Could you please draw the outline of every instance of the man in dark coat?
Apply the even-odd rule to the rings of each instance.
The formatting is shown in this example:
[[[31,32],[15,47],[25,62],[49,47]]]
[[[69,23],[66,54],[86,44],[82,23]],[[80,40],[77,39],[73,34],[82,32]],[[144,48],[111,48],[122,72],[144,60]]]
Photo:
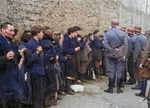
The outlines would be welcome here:
[[[106,60],[107,70],[108,68],[109,74],[109,87],[106,91],[105,89],[104,92],[111,93],[113,93],[113,87],[115,79],[115,74],[117,71],[117,93],[122,93],[123,91],[121,89],[121,84],[123,72],[123,64],[122,59],[121,57],[115,58],[111,58],[107,57]],[[104,47],[110,52],[108,53],[112,53],[109,51],[114,51],[116,50],[117,52],[117,48],[120,46],[122,46],[126,45],[125,38],[126,34],[125,36],[125,33],[117,28],[115,27],[119,26],[119,21],[117,20],[112,20],[111,24],[112,28],[112,29],[105,34],[104,39]]]
[[[45,83],[45,79],[44,62],[44,56],[42,51],[42,47],[41,47],[39,42],[43,37],[43,28],[39,25],[35,26],[34,25],[31,29],[31,33],[34,37],[31,39],[30,40],[26,45],[27,49],[32,53],[37,53],[39,55],[39,59],[32,64],[29,68],[30,68],[31,79],[32,93],[32,104],[33,108],[42,108],[44,99],[44,95]]]
[[[81,50],[80,49],[80,47],[75,47],[73,41],[72,43],[72,38],[74,38],[76,34],[75,30],[76,31],[74,28],[69,28],[68,31],[68,35],[70,35],[64,38],[63,47],[63,51],[65,54],[67,58],[66,63],[66,70],[65,74],[66,78],[66,93],[73,95],[74,94],[71,90],[70,86],[71,84],[71,80],[75,80],[76,74],[75,59],[76,50],[77,51]]]
[[[135,43],[135,49],[133,53],[133,69],[135,78],[138,83],[137,84],[134,88],[133,86],[132,89],[137,89],[135,90],[139,89],[140,90],[142,85],[142,81],[141,83],[142,79],[140,75],[140,72],[139,67],[143,54],[146,44],[146,40],[145,35],[144,37],[141,33],[141,28],[142,30],[141,26],[136,26],[134,27],[135,31],[136,36],[137,35]]]
[[[20,88],[18,84],[18,76],[19,72],[18,63],[19,59],[18,59],[20,55],[15,52],[16,49],[12,46],[12,42],[11,40],[14,34],[14,28],[12,24],[8,22],[6,22],[1,25],[0,43],[0,106],[3,108],[4,108],[4,106],[17,108],[20,106],[21,98],[20,92],[21,94]],[[10,102],[10,104],[6,104],[9,102]]]

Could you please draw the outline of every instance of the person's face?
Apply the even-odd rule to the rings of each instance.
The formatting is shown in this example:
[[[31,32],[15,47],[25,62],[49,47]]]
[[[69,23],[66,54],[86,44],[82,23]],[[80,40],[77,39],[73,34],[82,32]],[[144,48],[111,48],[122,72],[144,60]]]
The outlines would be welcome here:
[[[76,35],[81,35],[81,32],[83,31],[80,30],[76,32],[78,34]]]
[[[17,33],[14,37],[15,40],[18,41],[20,39],[19,32],[17,32]]]
[[[41,32],[37,34],[39,38],[39,40],[42,40],[44,33],[43,35],[43,31],[41,31]]]
[[[104,39],[102,38],[104,37],[99,37],[100,40]]]
[[[90,37],[90,40],[93,40],[94,36],[92,34]]]
[[[59,46],[62,46],[63,42],[63,39],[60,39],[59,44]]]
[[[12,39],[14,34],[14,27],[10,25],[8,25],[6,29],[2,28],[2,31],[1,31],[3,35],[7,38]]]
[[[97,34],[96,32],[95,37],[98,38],[99,36],[98,32]]]
[[[78,33],[75,32],[71,33],[72,37],[73,38],[74,38],[78,35],[76,34]]]

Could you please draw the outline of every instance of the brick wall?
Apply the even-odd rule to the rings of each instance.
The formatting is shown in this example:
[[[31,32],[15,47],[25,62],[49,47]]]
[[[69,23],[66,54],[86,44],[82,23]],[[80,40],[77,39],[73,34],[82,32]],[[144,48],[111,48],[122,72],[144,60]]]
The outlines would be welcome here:
[[[96,29],[100,30],[103,35],[104,30],[109,29],[110,29],[110,21],[113,19],[117,19],[120,21],[120,25],[124,25],[128,27],[133,27],[136,25],[140,25],[143,27],[143,31],[147,30],[149,29],[150,21],[150,15],[139,10],[139,8],[134,7],[130,5],[126,5],[121,1],[123,0],[0,0],[0,24],[6,21],[12,22],[14,25],[22,31],[25,29],[30,29],[30,27],[36,24],[40,24],[45,25],[50,27],[55,31],[65,31],[66,33],[67,28],[71,27],[76,25],[81,27],[83,30],[83,34],[89,34],[87,33],[92,32]]]

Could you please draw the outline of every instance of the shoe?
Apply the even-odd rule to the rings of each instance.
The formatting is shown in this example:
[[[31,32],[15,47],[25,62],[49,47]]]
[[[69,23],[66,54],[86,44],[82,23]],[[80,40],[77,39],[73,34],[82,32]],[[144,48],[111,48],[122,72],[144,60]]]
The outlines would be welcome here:
[[[58,94],[61,95],[66,95],[68,94],[63,91],[59,91]]]
[[[113,93],[113,88],[109,88],[105,90],[104,91],[104,92],[109,93]]]
[[[53,103],[54,107],[55,106],[59,103],[57,103],[57,99],[55,99]]]
[[[124,84],[131,85],[136,83],[136,80],[133,78],[131,78]]]
[[[124,84],[131,85],[136,84],[133,82],[129,81]]]
[[[117,78],[117,93],[123,93],[123,90],[120,88],[123,86],[125,86],[121,84],[124,84],[122,82],[122,78]]]
[[[43,107],[44,105],[44,107],[48,107],[52,106],[53,102],[52,104],[50,100],[49,101],[50,97],[51,96],[45,96],[44,103]]]
[[[135,95],[140,97],[145,98],[145,94],[140,93],[136,93]]]
[[[143,83],[139,82],[138,83],[136,86],[132,87],[133,90],[141,90],[142,84]]]
[[[121,88],[117,88],[117,93],[120,94],[118,93],[123,93],[123,90]]]
[[[83,85],[83,84],[79,79],[78,81],[77,79],[76,84]]]
[[[71,90],[70,86],[71,84],[71,80],[67,79],[66,80],[66,87],[65,91],[67,94],[74,95],[75,93]]]

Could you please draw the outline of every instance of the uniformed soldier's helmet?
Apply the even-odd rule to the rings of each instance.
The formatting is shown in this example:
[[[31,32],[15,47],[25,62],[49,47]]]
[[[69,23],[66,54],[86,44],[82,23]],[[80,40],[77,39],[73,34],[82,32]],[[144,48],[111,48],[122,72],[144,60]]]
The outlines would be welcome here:
[[[126,26],[121,26],[121,30],[124,31],[126,31]]]
[[[130,28],[128,28],[127,31],[128,34],[134,34],[135,30],[136,29]]]
[[[139,32],[140,33],[142,28],[140,27],[142,26],[135,26],[134,28],[135,32]]]

